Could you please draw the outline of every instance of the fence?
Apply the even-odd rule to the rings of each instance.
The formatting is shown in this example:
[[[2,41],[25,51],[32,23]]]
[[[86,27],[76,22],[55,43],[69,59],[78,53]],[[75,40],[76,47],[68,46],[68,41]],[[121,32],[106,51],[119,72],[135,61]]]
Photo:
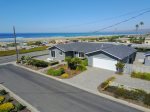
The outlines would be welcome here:
[[[126,64],[124,69],[124,73],[127,74],[129,74],[134,71],[137,72],[149,72],[150,74],[150,66],[141,65],[127,64]]]

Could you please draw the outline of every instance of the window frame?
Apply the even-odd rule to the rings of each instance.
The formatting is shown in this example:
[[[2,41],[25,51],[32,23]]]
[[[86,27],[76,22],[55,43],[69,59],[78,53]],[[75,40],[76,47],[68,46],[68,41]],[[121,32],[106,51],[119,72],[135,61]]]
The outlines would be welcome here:
[[[79,52],[78,55],[79,58],[84,58],[85,56],[83,52]]]

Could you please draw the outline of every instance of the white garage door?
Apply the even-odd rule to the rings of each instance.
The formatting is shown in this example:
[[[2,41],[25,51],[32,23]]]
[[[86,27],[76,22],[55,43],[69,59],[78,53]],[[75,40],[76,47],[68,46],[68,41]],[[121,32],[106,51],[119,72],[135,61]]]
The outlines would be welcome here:
[[[109,70],[116,71],[116,66],[114,65],[118,62],[116,61],[110,60],[98,58],[93,58],[93,67],[96,67],[105,69]]]

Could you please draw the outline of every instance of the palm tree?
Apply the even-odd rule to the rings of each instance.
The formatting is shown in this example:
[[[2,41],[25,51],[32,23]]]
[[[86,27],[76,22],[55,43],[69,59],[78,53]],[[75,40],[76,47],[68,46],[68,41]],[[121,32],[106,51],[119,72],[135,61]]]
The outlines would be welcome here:
[[[139,26],[138,24],[135,25],[136,29],[136,32],[138,32]]]
[[[141,21],[140,23],[141,29],[142,31],[142,27],[144,24],[145,23]]]
[[[142,27],[144,24],[144,22],[141,21],[140,24]]]

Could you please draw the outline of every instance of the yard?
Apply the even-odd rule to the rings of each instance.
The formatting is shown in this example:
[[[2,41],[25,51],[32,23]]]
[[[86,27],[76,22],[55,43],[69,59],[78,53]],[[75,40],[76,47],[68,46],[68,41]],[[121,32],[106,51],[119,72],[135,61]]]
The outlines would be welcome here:
[[[22,56],[18,63],[19,64],[28,68],[35,70],[39,70],[45,68],[49,66],[52,66],[55,65],[60,63],[57,61],[53,61],[47,62],[42,60],[31,58],[33,57],[27,56]]]
[[[105,81],[98,86],[98,88],[99,92],[112,96],[116,98],[122,99],[132,103],[136,103],[135,104],[143,106],[147,108],[150,108],[150,93],[149,93],[145,91],[140,89],[136,89],[131,87],[125,86],[124,85],[113,82],[116,79],[112,77],[111,77]]]
[[[145,81],[150,79],[149,78],[150,74],[149,73],[133,72],[130,74],[114,75],[114,77],[110,77],[101,83],[98,87],[98,91],[105,94],[112,96],[114,96],[116,98],[122,99],[136,104],[139,105],[149,108],[150,108],[150,81]],[[146,79],[144,80],[140,80],[142,79]],[[140,78],[142,78],[141,79],[137,79]]]
[[[67,57],[65,60],[67,64],[63,64],[53,67],[52,67],[44,72],[46,73],[46,74],[54,76],[60,78],[64,78],[62,79],[67,78],[71,78],[76,75],[79,74],[87,69],[86,67],[87,65],[87,59],[83,59],[75,58]]]

